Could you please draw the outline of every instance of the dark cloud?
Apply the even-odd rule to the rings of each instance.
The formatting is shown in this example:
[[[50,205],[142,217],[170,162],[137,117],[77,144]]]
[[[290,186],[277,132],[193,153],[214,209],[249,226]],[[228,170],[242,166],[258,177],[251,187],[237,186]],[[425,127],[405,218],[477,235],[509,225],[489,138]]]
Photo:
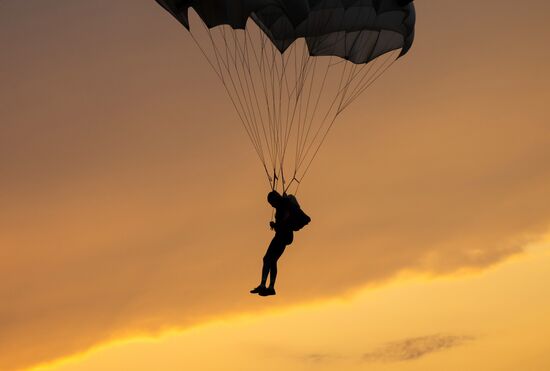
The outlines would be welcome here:
[[[363,355],[363,360],[369,362],[395,362],[415,360],[432,353],[438,352],[462,345],[466,342],[474,340],[472,336],[462,336],[438,334],[434,335],[410,338],[389,343],[373,351]]]

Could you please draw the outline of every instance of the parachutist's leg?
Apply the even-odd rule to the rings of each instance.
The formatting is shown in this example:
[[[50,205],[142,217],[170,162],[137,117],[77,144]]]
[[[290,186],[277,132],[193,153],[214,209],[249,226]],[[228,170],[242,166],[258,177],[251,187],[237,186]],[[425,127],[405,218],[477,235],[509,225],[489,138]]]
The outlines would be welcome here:
[[[286,244],[282,238],[278,238],[274,247],[272,257],[269,268],[270,268],[270,282],[269,289],[274,291],[274,288],[277,276],[278,271],[277,267],[277,263],[279,259],[283,253],[286,247]]]
[[[276,283],[277,271],[277,262],[276,260],[271,263],[271,264],[269,272],[270,272],[270,283],[269,287],[270,289],[274,289],[275,281]]]
[[[261,286],[264,287],[266,286],[267,278],[269,274],[270,268],[270,263],[268,258],[267,255],[266,255],[263,260],[262,274],[260,287]]]
[[[270,270],[274,259],[276,259],[275,253],[278,245],[278,240],[276,235],[272,240],[263,259],[262,275],[261,280],[261,285],[259,286],[265,287]]]

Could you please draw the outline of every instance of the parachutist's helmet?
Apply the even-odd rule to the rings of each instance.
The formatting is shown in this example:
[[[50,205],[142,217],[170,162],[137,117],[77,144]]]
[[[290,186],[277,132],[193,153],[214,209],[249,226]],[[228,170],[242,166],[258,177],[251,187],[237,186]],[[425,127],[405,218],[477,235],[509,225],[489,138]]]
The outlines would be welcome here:
[[[276,191],[272,191],[268,194],[267,198],[268,202],[274,207],[278,206],[278,205],[282,199],[282,196]]]

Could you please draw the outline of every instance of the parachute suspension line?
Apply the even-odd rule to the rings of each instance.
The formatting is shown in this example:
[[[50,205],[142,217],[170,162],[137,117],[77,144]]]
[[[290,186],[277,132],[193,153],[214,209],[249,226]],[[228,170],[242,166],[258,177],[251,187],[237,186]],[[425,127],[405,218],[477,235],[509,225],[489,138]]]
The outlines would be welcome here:
[[[373,64],[369,64],[367,71],[357,84],[351,91],[351,94],[348,95],[350,84],[365,70],[365,64],[359,68],[355,65],[351,68],[343,88],[339,86],[337,94],[333,103],[340,97],[338,106],[335,113],[319,143],[316,148],[303,173],[300,177],[300,180],[304,178],[317,155],[319,150],[326,139],[338,116],[363,92],[369,87],[395,62],[396,58],[388,65],[387,62],[393,58],[391,52],[382,65],[378,67],[374,73],[370,75]],[[304,154],[300,154],[300,161],[296,171],[297,173],[301,166],[308,156],[309,151],[315,143],[317,137],[324,125],[326,119],[332,110],[332,104],[315,135]],[[344,65],[341,82],[342,82],[345,75],[345,71],[346,65]],[[364,84],[361,84],[366,76],[370,76]],[[331,62],[327,68],[332,66]],[[355,72],[356,68],[360,71]],[[297,183],[299,188],[300,182]]]
[[[252,69],[250,65],[250,61],[251,59],[256,61],[258,68],[260,68],[260,64],[258,60],[257,55],[253,47],[250,48],[254,55],[253,59],[248,50],[248,42],[249,34],[248,30],[244,30],[245,40],[245,45],[244,49],[246,52],[246,57],[249,74],[254,94],[254,98],[258,112],[258,115],[260,119],[260,124],[264,139],[269,151],[270,145],[266,131],[265,126],[266,125],[264,121],[262,112],[258,98],[253,76]],[[271,177],[267,171],[267,168],[265,168],[269,178],[271,179]],[[272,189],[276,185],[272,184]],[[259,125],[256,121],[256,127]],[[275,182],[275,173],[273,178]],[[272,166],[274,166],[272,160]]]
[[[297,120],[296,143],[296,151],[298,147],[298,141],[301,135],[302,119],[303,96],[303,91],[307,74],[307,70],[302,69],[298,79],[300,85],[297,88],[297,97],[296,104],[298,108],[297,113],[298,113]],[[305,58],[302,58],[301,68],[307,68],[303,62]],[[295,155],[297,157],[297,151]]]
[[[252,93],[247,80],[247,84],[248,94],[252,97],[253,92],[255,106],[253,106],[253,112],[258,112],[259,121],[254,114],[254,124],[259,143],[263,142],[262,141],[261,134],[258,126],[264,127],[263,119],[258,99],[254,81],[253,76],[252,70],[250,64],[250,60],[251,60],[248,49],[248,35],[246,31],[243,31],[244,37],[244,47],[241,48],[239,43],[239,48],[242,52],[242,62],[244,66],[246,66],[248,72],[248,76],[250,80],[250,84],[252,87]]]
[[[399,47],[403,55],[411,48],[414,35],[415,11],[410,1],[392,3],[391,8],[379,8],[371,2],[322,2],[302,15],[298,22],[294,22],[294,14],[281,4],[261,3],[251,7],[233,6],[230,1],[217,4],[209,0],[209,12],[195,11],[202,6],[190,4],[184,0],[155,0],[190,30],[192,38],[222,83],[245,131],[263,167],[270,187],[285,192],[295,186],[297,192],[302,181],[339,116],[400,58],[394,52]],[[188,8],[193,8],[196,17],[203,27],[190,27]],[[236,25],[234,20],[242,20],[243,24]]]
[[[276,64],[276,58],[274,48],[270,47],[266,55],[269,65],[269,75],[271,90],[270,101],[272,114],[273,132],[273,137],[274,159],[276,166],[275,166],[278,170],[281,182],[284,186],[284,175],[281,168],[279,167],[280,155],[280,128],[278,124],[278,120],[277,99],[278,94],[277,91],[278,87],[276,83],[278,79],[277,78],[278,76]]]
[[[291,135],[293,128],[296,127],[296,139],[300,136],[303,131],[303,122],[306,120],[302,118],[303,114],[303,107],[305,90],[307,86],[307,80],[310,75],[313,77],[312,73],[314,69],[310,62],[311,58],[305,42],[301,50],[301,56],[299,56],[299,49],[295,46],[298,42],[292,44],[293,59],[290,54],[288,58],[293,60],[293,74],[294,78],[293,83],[293,87],[287,95],[288,109],[288,113],[290,117],[290,121],[287,128],[285,143],[282,153],[286,156]],[[283,185],[283,193],[288,192],[293,183],[297,181],[295,168],[289,183]],[[316,64],[316,60],[314,60],[314,65]],[[293,113],[290,115],[290,110]],[[284,168],[284,164],[281,166]]]
[[[289,99],[293,104],[293,115],[287,137],[290,138],[290,132],[296,125],[295,138],[294,169],[292,174],[292,178],[286,187],[285,191],[289,189],[293,183],[298,181],[297,176],[297,161],[299,160],[302,144],[307,139],[308,129],[308,118],[312,122],[316,112],[315,111],[310,114],[310,109],[312,105],[312,97],[314,90],[316,73],[315,72],[319,63],[317,58],[312,59],[306,42],[304,41],[299,65],[297,60],[298,52],[295,53],[295,88]],[[319,89],[319,94],[322,94],[322,89]],[[287,147],[289,142],[287,140]]]
[[[288,124],[286,135],[288,140],[291,133],[292,128],[294,121],[296,111],[295,106],[291,109],[292,96],[294,93],[296,85],[295,83],[296,79],[295,79],[290,82],[294,81],[294,85],[292,89],[290,89],[288,80],[288,76],[290,73],[285,71],[285,80],[287,91],[287,98],[286,102],[287,110],[287,115],[286,120]],[[289,49],[289,54],[286,62],[287,68],[292,68],[292,54],[296,55],[297,51],[296,50],[296,43],[293,43]],[[292,110],[292,116],[290,113]]]
[[[266,50],[266,45],[271,45],[264,34],[260,32],[261,49],[260,58],[252,47],[254,59],[258,67],[260,79],[264,95],[267,121],[267,128],[264,124],[262,128],[266,142],[270,148],[270,154],[274,174],[278,174],[278,169],[280,154],[281,131],[279,129],[281,126],[280,122],[282,118],[281,109],[278,103],[282,100],[277,98],[282,94],[282,81],[280,77],[277,78],[278,74],[278,70],[276,62],[276,55],[272,45],[270,50]]]
[[[225,62],[228,67],[228,72],[233,80],[237,80],[239,90],[236,89],[236,93],[239,98],[239,100],[243,102],[243,110],[249,124],[249,129],[253,136],[256,144],[259,146],[254,128],[254,124],[255,120],[251,111],[249,101],[243,85],[243,79],[240,74],[236,56],[237,55],[235,34],[231,32],[233,36],[233,48],[235,55],[232,54],[227,39],[224,26],[219,27],[220,34],[224,40],[226,61]],[[236,76],[233,76],[232,70],[235,71]]]
[[[289,92],[287,76],[287,65],[289,58],[281,54],[279,59],[280,63],[280,69],[278,76],[279,77],[278,82],[279,91],[278,104],[279,118],[278,122],[280,141],[279,151],[280,161],[279,167],[280,166],[283,184],[283,193],[285,190],[286,179],[284,175],[284,167],[286,156],[286,150],[288,142],[288,116],[289,109],[288,104],[283,104],[283,93],[286,83],[286,94],[288,95]],[[284,110],[286,110],[286,114],[285,116]]]
[[[265,51],[266,47],[266,43],[264,38],[262,38],[261,70],[262,83],[264,91],[265,107],[267,108],[268,138],[269,138],[266,142],[268,143],[271,161],[271,165],[273,170],[274,176],[276,176],[276,151],[274,137],[274,133],[273,112],[271,104],[270,105],[269,90],[270,84],[268,80],[267,72],[272,70],[267,62]]]
[[[308,85],[306,83],[311,71],[312,73],[312,80],[314,77],[313,71],[310,67],[310,55],[306,43],[303,48],[302,60],[300,68],[300,74],[298,78],[297,95],[296,103],[298,106],[298,126],[296,136],[296,148],[295,159],[298,155],[300,141],[303,135],[304,127],[303,123],[307,120],[307,111],[304,115],[304,118],[302,118],[304,102],[304,89],[306,89]],[[306,105],[307,108],[307,102]]]
[[[307,131],[304,139],[299,145],[298,154],[296,157],[295,174],[298,172],[301,165],[306,159],[319,134],[324,127],[326,120],[333,110],[335,103],[339,100],[338,108],[334,116],[334,120],[331,121],[327,130],[327,134],[341,110],[341,107],[351,82],[361,73],[363,68],[359,68],[359,71],[355,72],[356,68],[356,64],[351,68],[346,82],[343,89],[341,84],[344,79],[347,63],[346,63],[342,72],[342,76],[340,80],[338,91],[331,103],[330,107],[327,111],[310,144],[307,145],[314,119],[317,112],[318,102],[317,102],[313,111],[309,125],[307,125]],[[321,97],[327,75],[331,68],[346,61],[332,63],[332,56],[327,65],[319,93],[318,101]],[[349,49],[353,50],[362,33],[358,33],[355,37],[352,44]],[[339,43],[342,38],[345,44],[347,42],[347,38],[345,34],[341,37],[336,36],[334,43]],[[331,20],[332,15],[325,21],[325,28]],[[358,11],[356,18],[356,22],[360,15]],[[316,44],[313,48],[316,48],[320,45]],[[316,42],[320,42],[321,39],[316,39]],[[344,49],[348,50],[347,45]],[[369,36],[367,35],[367,41]]]
[[[304,148],[310,133],[311,129],[313,126],[314,119],[318,110],[320,100],[321,100],[329,71],[330,70],[333,57],[331,56],[328,62],[321,84],[312,115],[307,128],[306,136],[303,143],[302,150],[296,160],[295,169],[295,176],[297,171],[298,163],[298,159],[303,153],[303,148]]]
[[[192,32],[189,32],[189,33],[196,45],[198,47],[205,58],[222,83],[224,82],[223,76],[221,75],[221,71],[217,70],[216,68],[211,60]]]
[[[258,67],[260,79],[262,84],[262,88],[266,99],[267,120],[261,120],[263,136],[269,151],[271,159],[271,165],[275,174],[275,165],[273,151],[271,148],[272,146],[271,142],[269,138],[272,132],[272,126],[270,120],[270,109],[267,98],[267,91],[266,82],[264,74],[264,54],[265,44],[266,43],[262,42],[262,57],[258,59],[258,55],[253,47],[251,49],[253,53],[254,59],[256,62],[256,66]],[[260,107],[259,101],[257,101],[258,107]],[[266,125],[270,125],[269,126],[266,131]],[[246,35],[250,36],[247,30]],[[259,115],[263,118],[263,113]]]
[[[342,111],[348,107],[354,101],[389,69],[397,60],[395,57],[394,53],[388,53],[388,57],[386,59],[379,68],[375,71],[373,75],[365,84],[361,86],[357,86],[355,90],[352,93],[347,99],[343,106]]]
[[[356,76],[355,72],[356,72],[357,67],[354,63],[351,67],[343,89],[342,93],[340,94],[339,101],[335,115],[336,116],[338,116],[341,112],[341,108],[344,100],[348,92],[352,82]]]
[[[249,34],[245,29],[244,33],[245,37],[245,45],[244,49],[246,52],[246,57],[245,59],[248,67],[250,80],[254,94],[254,100],[256,104],[257,109],[260,120],[259,125],[261,126],[263,137],[268,148],[268,153],[271,154],[270,142],[267,138],[267,134],[265,130],[265,124],[260,103],[258,99],[258,95],[251,67],[250,60],[255,60],[257,65],[260,70],[262,67],[258,59],[255,51],[253,47],[250,48],[254,54],[255,59],[252,59],[250,52],[248,50],[248,42]],[[273,167],[273,159],[271,159],[271,163]],[[258,122],[256,120],[256,127],[258,126]],[[260,144],[262,141],[260,135]],[[262,82],[263,85],[263,79]]]
[[[277,99],[279,86],[277,85],[278,77],[278,71],[277,67],[275,50],[272,46],[270,49],[269,47],[270,55],[269,61],[270,65],[270,71],[271,91],[270,102],[272,105],[272,111],[273,115],[272,119],[273,125],[273,133],[275,154],[275,158],[276,166],[278,167],[280,162],[280,144],[281,142],[280,133],[279,116]],[[279,172],[283,186],[284,186],[284,175],[281,168],[279,167]]]
[[[254,147],[259,159],[264,167],[266,166],[265,161],[262,153],[255,143],[246,125],[245,119],[242,115],[232,94],[227,83],[224,78],[219,59],[216,50],[215,52],[218,68],[216,68],[213,62],[204,49],[200,44],[192,32],[190,32],[191,37],[204,56],[207,61],[222,83],[226,91],[229,96],[232,103],[246,132]],[[209,35],[211,30],[208,30]],[[215,49],[214,42],[213,44]]]
[[[205,25],[213,48],[222,78],[224,75],[222,71],[222,65],[224,66],[231,83],[232,91],[223,77],[222,81],[230,98],[234,104],[235,109],[236,109],[248,135],[262,163],[265,164],[265,160],[260,146],[256,141],[251,130],[251,123],[243,104],[242,100],[240,96],[231,71],[229,63],[229,57],[226,43],[226,59],[223,58],[223,54],[217,47],[211,32]]]
[[[290,57],[283,54],[281,54],[281,79],[280,81],[281,85],[280,98],[279,105],[281,110],[280,117],[282,121],[282,135],[283,139],[282,141],[284,145],[282,151],[282,155],[283,163],[285,158],[289,135],[288,126],[289,128],[289,115],[290,111],[289,106],[287,100],[283,105],[283,95],[282,97],[283,85],[286,89],[287,97],[290,93],[290,90],[288,84],[287,69],[287,65],[289,61]],[[284,108],[286,112],[285,116],[282,111]],[[292,49],[288,52],[291,53]]]
[[[277,66],[276,54],[273,46],[268,48],[270,56],[268,60],[270,68],[270,73],[269,77],[271,82],[271,89],[270,102],[272,106],[272,111],[273,115],[272,119],[273,125],[274,154],[277,168],[279,172],[280,180],[284,186],[284,174],[280,166],[280,159],[281,155],[280,150],[281,142],[280,117],[279,107],[278,102],[281,101],[276,98],[279,96],[280,87],[278,84],[279,78],[279,74]]]
[[[237,37],[236,35],[237,31],[229,31],[233,38],[233,54],[231,51],[230,44],[227,40],[227,36],[225,30],[225,26],[221,26],[220,30],[226,47],[226,54],[228,64],[233,61],[233,66],[236,76],[235,80],[238,82],[240,90],[240,95],[246,109],[246,116],[248,117],[250,125],[250,129],[254,137],[257,144],[261,151],[261,140],[258,136],[255,113],[253,108],[247,76],[246,78],[246,71],[244,71],[244,61],[241,60],[241,64],[237,59],[237,55],[240,49],[237,46]],[[243,69],[241,77],[239,66]],[[245,83],[246,85],[246,91],[245,88]]]
[[[299,70],[303,70],[302,66],[298,69],[297,56],[298,52],[294,42],[288,49],[288,57],[286,58],[284,74],[285,82],[287,91],[286,108],[287,112],[286,117],[285,132],[284,139],[283,156],[285,159],[292,130],[296,121],[296,116],[299,98],[298,96],[299,84]],[[289,66],[294,66],[292,67],[294,79],[290,83],[294,86],[290,90],[288,80],[289,75],[288,70]],[[284,159],[283,161],[282,167],[284,167]],[[291,57],[293,53],[295,57]],[[292,60],[295,63],[291,63]]]
[[[324,73],[323,77],[317,98],[309,120],[308,119],[311,98],[315,81],[315,69],[317,66],[317,59],[315,59],[314,70],[309,86],[308,98],[307,100],[304,119],[300,121],[301,124],[298,129],[296,148],[294,172],[294,179],[296,179],[296,175],[299,169],[299,165],[304,159],[304,151],[306,148],[317,112],[329,71],[332,66],[332,56],[331,56]],[[319,17],[314,28],[318,28],[324,23],[323,28],[326,28],[331,21],[334,13],[331,13],[330,17],[327,18],[322,22]],[[315,39],[312,49],[317,49],[322,39]],[[340,38],[337,35],[337,39],[333,42],[338,42]],[[326,114],[327,117],[332,108],[332,106]],[[335,100],[339,97],[336,95]],[[341,23],[343,23],[343,18]],[[316,135],[314,139],[318,136]]]
[[[327,111],[323,119],[314,136],[312,141],[309,146],[307,146],[308,140],[310,136],[311,130],[313,127],[313,121],[317,112],[317,109],[320,99],[322,96],[327,77],[332,66],[332,56],[328,61],[325,73],[321,82],[321,86],[319,90],[319,93],[315,107],[309,123],[307,126],[307,131],[305,136],[302,142],[298,153],[297,158],[296,172],[300,171],[299,170],[300,164],[307,156],[308,151],[306,149],[314,142],[322,128],[324,123],[332,111],[332,108],[337,99],[337,95],[332,101],[331,105]],[[340,83],[342,80],[340,78]]]
[[[336,115],[334,117],[316,149],[311,159],[308,163],[300,179],[300,183],[303,178],[307,173],[313,161],[316,157],[320,148],[326,139],[330,130],[334,124],[339,114],[360,95],[367,89],[379,78],[384,74],[386,70],[390,68],[397,59],[393,59],[391,63],[383,68],[379,66],[378,71],[382,68],[382,72],[375,74],[365,86],[361,87],[358,93],[356,93],[352,100],[347,102],[343,108],[340,108]],[[388,56],[382,65],[386,65],[388,60],[392,60]]]
[[[275,178],[276,174],[275,150],[273,147],[274,140],[273,139],[273,127],[271,107],[269,103],[268,89],[267,85],[265,47],[266,49],[266,39],[262,33],[261,38],[261,56],[259,68],[260,68],[260,75],[262,83],[262,87],[264,92],[263,96],[265,100],[265,105],[267,112],[266,112],[268,128],[267,129],[266,141],[270,155],[271,161],[271,165]]]
[[[286,156],[286,150],[288,142],[288,132],[287,128],[289,124],[288,121],[288,115],[289,109],[288,105],[283,105],[283,89],[286,82],[286,88],[287,96],[289,92],[287,76],[286,74],[287,70],[288,57],[286,57],[282,54],[280,54],[280,61],[281,65],[279,73],[279,96],[278,100],[279,110],[279,122],[278,126],[280,129],[280,134],[281,140],[279,152],[280,156],[280,165],[283,181],[283,191],[284,187],[285,180],[283,172],[284,170],[284,164]],[[286,118],[283,112],[283,109],[286,109]]]
[[[342,83],[346,74],[348,64],[346,62],[343,67],[341,76],[339,80],[339,84],[336,95],[331,104],[329,108],[326,112],[318,127],[312,140],[305,150],[305,154],[301,154],[298,158],[298,164],[296,168],[297,174],[302,164],[303,163],[320,132],[323,128],[331,112],[333,112],[333,108],[339,96],[342,91]],[[300,179],[303,179],[303,175],[302,175]]]
[[[303,144],[302,143],[308,138],[305,134],[306,130],[306,125],[309,111],[309,107],[311,99],[311,93],[312,93],[315,74],[315,70],[317,65],[317,59],[314,59],[313,67],[312,72],[311,78],[308,85],[306,85],[307,93],[307,97],[305,107],[304,118],[301,117],[302,109],[302,103],[304,99],[301,99],[300,110],[300,117],[297,136],[296,141],[296,152],[295,159],[300,157],[300,150]]]
[[[293,44],[286,53],[287,54],[277,58],[275,46],[270,43],[271,47],[270,50],[264,54],[269,70],[267,77],[271,82],[271,94],[268,93],[269,97],[268,105],[271,103],[272,120],[273,124],[272,130],[273,146],[275,149],[275,156],[278,160],[277,166],[276,170],[282,183],[283,191],[287,189],[285,174],[285,162],[287,149],[292,128],[296,120],[296,113],[303,101],[302,97],[303,87],[308,74],[308,63],[309,54],[304,50],[298,66],[297,50]],[[290,61],[294,61],[294,87],[291,89],[288,81]],[[285,104],[283,104],[283,92],[286,88],[286,97]],[[261,36],[266,40],[265,36]]]
[[[286,89],[286,98],[284,106],[286,110],[286,114],[284,119],[283,138],[284,147],[283,150],[283,160],[286,156],[286,153],[290,131],[292,124],[289,120],[290,118],[290,99],[288,98],[290,95],[290,91],[287,72],[291,54],[292,54],[295,44],[292,44],[288,51],[287,56],[281,55],[282,61],[282,75],[281,75],[284,79],[284,85]],[[281,99],[282,102],[282,96]]]
[[[209,29],[203,22],[208,38],[198,40],[195,34],[191,33],[193,39],[222,83],[263,167],[271,189],[288,192],[291,188],[298,192],[301,184],[338,117],[397,60],[396,53],[388,53],[387,57],[378,57],[370,63],[355,64],[344,59],[338,61],[336,56],[311,56],[314,51],[324,54],[325,48],[332,49],[334,44],[343,43],[346,53],[355,50],[359,44],[373,45],[368,38],[380,36],[376,32],[364,31],[356,33],[337,32],[320,38],[301,38],[288,45],[284,53],[279,53],[276,45],[258,28],[249,25],[242,30],[234,30],[230,26],[224,25]],[[319,16],[311,27],[320,27],[324,23],[329,24],[332,20]],[[204,43],[209,39],[212,50]],[[393,42],[390,36],[387,43]]]
[[[281,54],[280,59],[275,54],[275,50],[273,47],[272,49],[274,53],[274,58],[279,60],[274,63],[275,67],[277,86],[278,90],[275,99],[277,106],[275,110],[277,113],[277,121],[276,125],[277,129],[278,151],[279,169],[280,167],[283,188],[286,181],[284,174],[284,155],[283,151],[285,138],[285,125],[286,125],[283,121],[283,107],[282,105],[283,99],[282,99],[284,75],[284,59]],[[281,65],[279,70],[278,64],[279,65],[278,61],[280,61]]]
[[[314,59],[313,65],[310,82],[308,92],[307,100],[305,108],[305,113],[304,118],[302,122],[301,129],[301,136],[299,140],[301,141],[303,138],[303,141],[307,140],[307,132],[305,136],[304,134],[306,131],[306,125],[308,121],[309,108],[310,106],[311,98],[313,90],[313,85],[315,81],[315,72],[317,65],[317,64],[318,58]],[[298,145],[301,146],[300,142]]]
[[[345,103],[340,107],[340,112],[346,109],[352,102],[384,73],[393,63],[398,58],[395,58],[395,51],[389,53],[386,59],[375,71],[371,76],[370,72],[375,64],[380,61],[380,57],[376,59],[373,63],[369,63],[369,67],[367,72],[359,81],[356,85],[351,94],[345,99]],[[393,62],[385,68],[386,64],[393,56],[394,58]],[[388,46],[390,42],[389,38],[386,42],[386,46]],[[362,85],[365,78],[367,78],[367,82]],[[377,40],[380,38],[380,32],[377,36]],[[382,71],[379,76],[378,73],[381,69]],[[367,38],[368,41],[368,35]]]
[[[276,173],[276,171],[274,168],[273,172],[274,170],[273,177],[273,181],[271,187],[272,190],[276,190],[278,182],[278,177]]]
[[[234,61],[237,72],[239,64],[243,70],[243,77],[246,89],[246,91],[242,90],[245,96],[245,101],[247,102],[252,118],[251,122],[254,135],[257,142],[261,148],[262,141],[258,126],[262,119],[261,112],[259,112],[257,101],[257,96],[255,93],[255,89],[251,89],[250,85],[254,86],[249,63],[248,54],[244,55],[248,44],[242,46],[237,36],[237,32],[231,32],[233,39],[235,51],[235,54],[239,56],[239,60],[235,59]],[[254,99],[253,97],[252,90],[254,90]],[[258,109],[258,116],[256,113],[256,109]],[[253,104],[255,100],[256,105]]]

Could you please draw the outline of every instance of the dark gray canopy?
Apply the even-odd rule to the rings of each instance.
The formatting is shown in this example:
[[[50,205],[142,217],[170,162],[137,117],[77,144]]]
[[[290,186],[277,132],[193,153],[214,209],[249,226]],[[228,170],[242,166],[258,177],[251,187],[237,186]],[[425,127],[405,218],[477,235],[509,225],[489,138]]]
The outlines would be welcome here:
[[[311,55],[318,56],[328,56],[332,55],[344,58],[354,63],[366,63],[390,51],[401,49],[401,55],[406,54],[412,45],[414,39],[415,11],[412,1],[384,0],[320,0],[310,2],[309,16],[297,25],[293,24],[283,11],[275,12],[265,9],[258,10],[252,17],[282,53],[298,38],[305,38]]]
[[[355,63],[367,63],[390,51],[401,49],[401,56],[407,53],[414,40],[415,10],[412,0],[156,0],[189,30],[188,10],[191,6],[209,28],[226,24],[235,29],[244,29],[249,16],[253,19],[282,54],[297,38],[305,38],[311,56],[338,56]]]
[[[304,20],[308,16],[309,6],[307,1],[299,0],[156,0],[159,4],[169,12],[177,19],[189,30],[188,8],[193,8],[208,27],[211,28],[225,24],[230,26],[235,29],[244,29],[247,21],[253,12],[261,10],[268,13],[283,13],[296,24]]]

